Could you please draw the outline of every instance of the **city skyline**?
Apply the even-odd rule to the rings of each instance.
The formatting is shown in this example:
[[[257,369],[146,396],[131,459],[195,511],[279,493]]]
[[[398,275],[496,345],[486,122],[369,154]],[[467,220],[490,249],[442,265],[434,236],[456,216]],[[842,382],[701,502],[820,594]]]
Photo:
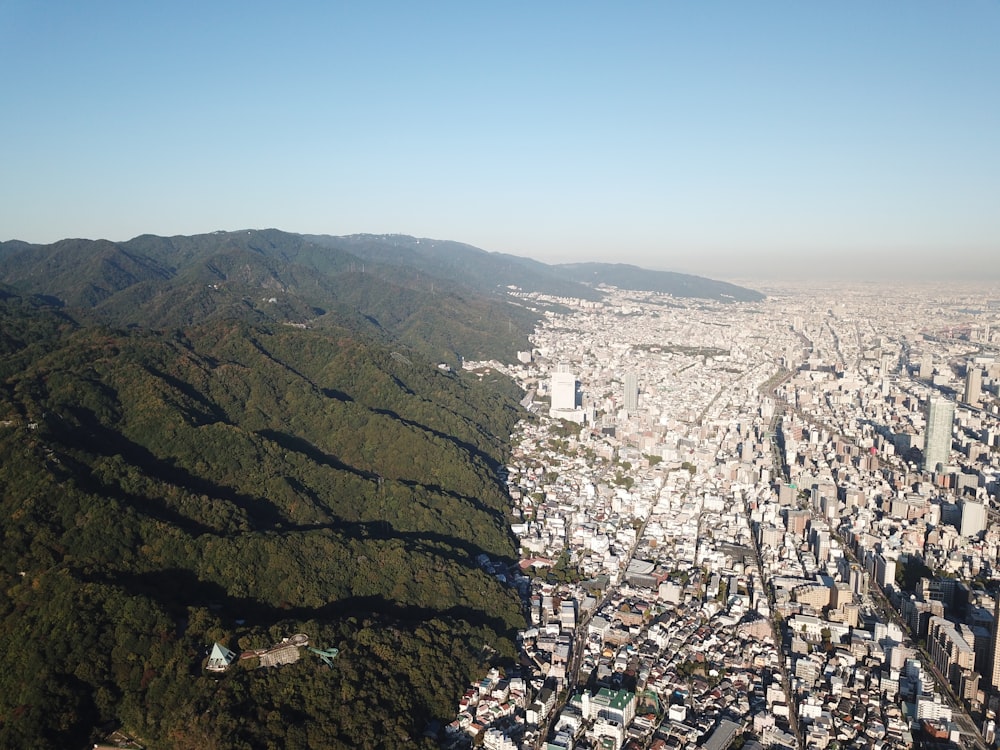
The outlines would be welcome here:
[[[87,7],[13,2],[0,9],[7,74],[0,83],[9,116],[0,125],[7,179],[0,182],[0,238],[46,243],[73,236],[122,241],[143,233],[170,235],[264,227],[319,234],[394,233],[456,241],[552,263],[582,260],[612,261],[721,278],[814,278],[876,280],[996,279],[1000,230],[994,197],[1000,193],[1000,102],[990,94],[1000,82],[1000,7],[980,1],[953,7],[927,2],[819,7],[782,4],[690,6],[507,5],[501,10],[446,3],[434,13],[394,2],[361,7],[303,3],[292,9],[253,9],[231,3]]]

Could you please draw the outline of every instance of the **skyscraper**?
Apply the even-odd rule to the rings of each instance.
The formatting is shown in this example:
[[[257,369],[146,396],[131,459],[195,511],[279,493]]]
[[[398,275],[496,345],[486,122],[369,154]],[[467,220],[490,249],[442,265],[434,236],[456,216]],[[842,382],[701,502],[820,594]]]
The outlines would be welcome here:
[[[977,405],[982,395],[982,371],[977,367],[970,366],[967,371],[964,395],[964,403]]]
[[[926,354],[920,359],[918,377],[922,379],[930,379],[933,375],[933,364],[931,356]]]
[[[638,381],[638,373],[631,371],[624,374],[624,409],[633,414],[638,411],[639,392]]]
[[[928,472],[936,472],[939,465],[946,467],[950,460],[955,403],[943,397],[931,395],[928,400],[925,414],[926,422],[924,441],[924,470]]]
[[[961,505],[960,535],[964,537],[973,537],[986,530],[987,525],[987,512],[984,503],[968,498],[962,498]]]
[[[991,685],[996,689],[1000,690],[1000,596],[997,596],[995,601],[993,630],[991,640],[991,658],[990,681]]]
[[[571,410],[575,409],[577,405],[576,398],[576,380],[575,375],[571,372],[557,371],[552,374],[550,390],[551,394],[551,409],[556,410]]]

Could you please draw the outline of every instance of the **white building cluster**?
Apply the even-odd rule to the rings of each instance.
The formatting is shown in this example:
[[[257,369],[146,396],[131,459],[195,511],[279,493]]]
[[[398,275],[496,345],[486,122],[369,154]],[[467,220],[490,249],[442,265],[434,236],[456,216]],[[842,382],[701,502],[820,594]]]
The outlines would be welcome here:
[[[921,739],[991,741],[1000,670],[994,580],[1000,536],[991,523],[996,504],[1000,431],[992,311],[966,297],[888,299],[883,293],[777,291],[763,303],[728,305],[612,290],[604,303],[558,300],[570,313],[550,313],[515,364],[488,363],[516,377],[535,416],[522,422],[507,472],[522,560],[512,579],[524,595],[529,626],[520,634],[521,660],[471,687],[447,733],[450,745],[482,741],[488,748],[726,748],[739,737],[753,748],[908,748]],[[954,403],[951,421],[929,407],[932,397]],[[931,465],[923,459],[929,429],[934,449],[946,448]]]

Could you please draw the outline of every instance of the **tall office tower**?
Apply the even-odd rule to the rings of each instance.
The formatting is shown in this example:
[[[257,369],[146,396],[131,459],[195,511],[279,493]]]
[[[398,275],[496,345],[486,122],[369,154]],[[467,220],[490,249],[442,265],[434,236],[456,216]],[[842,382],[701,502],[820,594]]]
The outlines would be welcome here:
[[[899,358],[891,352],[883,352],[880,356],[880,369],[882,373],[892,372],[898,370]]]
[[[825,564],[829,560],[831,547],[830,534],[828,531],[817,529],[814,533],[812,541],[812,547],[817,563],[821,565]]]
[[[880,587],[885,588],[889,586],[893,587],[897,586],[895,579],[897,560],[891,557],[888,558],[881,554],[876,553],[871,561],[873,578]]]
[[[982,394],[981,388],[982,386],[982,370],[977,367],[968,367],[967,372],[964,395],[964,402],[968,404],[977,404],[981,398]]]
[[[943,397],[931,395],[928,400],[925,414],[926,422],[924,441],[924,470],[930,472],[936,472],[939,465],[947,467],[950,462],[955,403]]]
[[[807,525],[811,519],[811,515],[810,511],[803,509],[794,509],[790,508],[784,511],[784,518],[787,531],[799,538],[803,538]]]
[[[933,374],[933,367],[931,355],[924,355],[920,361],[918,377],[922,379],[930,379]]]
[[[576,380],[575,375],[571,372],[564,372],[558,371],[552,374],[550,390],[551,396],[551,409],[556,410],[572,410],[576,408]]]
[[[989,676],[991,685],[996,689],[1000,691],[1000,596],[997,596],[995,601],[993,630],[991,639],[992,649],[991,667]]]
[[[987,528],[987,512],[984,503],[967,498],[962,498],[961,503],[961,511],[960,534],[963,537],[971,537],[976,536]]]
[[[638,374],[633,371],[627,372],[624,376],[624,407],[628,412],[633,413],[638,411],[639,394],[638,379]]]

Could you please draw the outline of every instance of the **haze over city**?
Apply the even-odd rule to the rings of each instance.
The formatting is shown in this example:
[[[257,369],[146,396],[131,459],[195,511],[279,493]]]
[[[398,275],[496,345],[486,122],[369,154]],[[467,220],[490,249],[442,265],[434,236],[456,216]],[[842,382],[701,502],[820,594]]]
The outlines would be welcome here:
[[[243,3],[89,4],[12,1],[0,6],[4,164],[0,190],[0,238],[49,243],[68,236],[125,240],[142,233],[174,235],[253,227],[331,234],[395,232],[458,241],[550,262],[603,259],[722,278],[996,279],[1000,244],[1000,98],[1000,4],[987,2],[625,4],[507,4],[307,3],[249,8]]]

